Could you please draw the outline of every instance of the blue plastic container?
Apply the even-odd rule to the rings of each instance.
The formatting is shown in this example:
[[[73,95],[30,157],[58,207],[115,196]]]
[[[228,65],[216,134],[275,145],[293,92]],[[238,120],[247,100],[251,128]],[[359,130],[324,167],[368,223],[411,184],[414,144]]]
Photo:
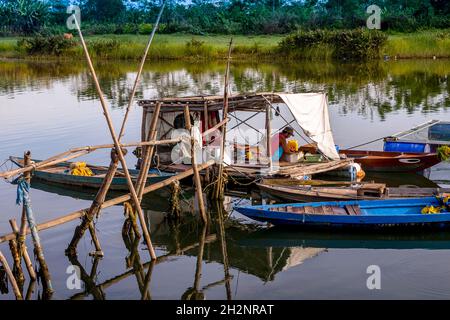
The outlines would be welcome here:
[[[450,124],[446,123],[440,123],[433,126],[429,129],[429,139],[431,140],[446,141],[450,141]]]
[[[415,143],[386,141],[384,144],[384,151],[389,152],[400,152],[419,153],[424,153],[425,151],[426,144],[422,143]]]

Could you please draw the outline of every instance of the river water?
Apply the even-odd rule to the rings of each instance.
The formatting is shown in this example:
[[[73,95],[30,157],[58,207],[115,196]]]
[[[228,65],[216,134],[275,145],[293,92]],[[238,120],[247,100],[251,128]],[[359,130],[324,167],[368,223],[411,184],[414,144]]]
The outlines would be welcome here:
[[[150,227],[157,254],[166,257],[154,265],[148,264],[149,256],[142,241],[134,245],[122,237],[123,207],[105,209],[95,225],[106,256],[95,262],[88,254],[93,249],[89,236],[80,241],[78,258],[70,260],[63,254],[78,220],[40,233],[55,292],[53,299],[170,299],[193,297],[211,299],[376,299],[410,298],[450,299],[450,235],[441,232],[404,234],[356,234],[301,232],[270,229],[257,225],[232,212],[232,205],[250,203],[250,199],[227,197],[223,208],[211,213],[215,220],[205,232],[190,213],[195,206],[191,190],[186,189],[181,203],[186,212],[180,223],[170,223],[164,219],[168,206],[169,190],[163,190],[146,197],[143,205]],[[364,64],[336,64],[323,62],[273,63],[234,63],[231,72],[232,93],[255,92],[327,92],[330,104],[330,117],[336,143],[343,149],[398,132],[432,119],[450,119],[450,60],[409,60],[405,61],[386,61]],[[83,62],[29,62],[0,60],[0,164],[11,155],[22,155],[24,151],[31,150],[34,159],[44,159],[72,147],[110,143],[110,138],[91,79]],[[150,64],[145,68],[137,98],[167,97],[206,94],[222,94],[225,69],[224,63],[163,62]],[[34,211],[40,223],[88,206],[93,196],[93,191],[62,188],[35,183],[31,193]],[[102,87],[109,103],[114,124],[119,128],[137,67],[133,62],[109,62],[96,65]],[[422,175],[385,176],[381,178],[393,185],[409,184],[449,186],[450,172],[444,164]],[[16,188],[9,183],[0,181],[0,234],[10,233],[9,218],[19,219],[21,210],[15,204]],[[136,141],[140,139],[141,125],[141,109],[134,105],[123,141]],[[368,266],[379,265],[381,272],[381,290],[367,289]],[[66,269],[72,264],[81,267],[82,279],[81,288],[74,286]],[[91,163],[108,165],[108,151],[99,151],[82,159]],[[29,297],[36,300],[42,296],[42,289],[38,284]],[[380,141],[364,147],[376,150],[383,148]],[[3,243],[0,248],[10,260],[8,244]],[[131,153],[126,157],[131,167],[137,161]],[[11,290],[0,299],[14,299]],[[131,251],[137,259],[129,263]],[[201,249],[204,253],[202,259],[198,260]]]

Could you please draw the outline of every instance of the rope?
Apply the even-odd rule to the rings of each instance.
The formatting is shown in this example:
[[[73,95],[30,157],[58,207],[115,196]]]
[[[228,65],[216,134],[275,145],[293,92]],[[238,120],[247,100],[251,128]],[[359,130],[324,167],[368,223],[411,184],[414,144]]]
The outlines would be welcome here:
[[[37,223],[34,216],[31,205],[31,201],[29,193],[30,191],[30,183],[25,179],[21,176],[12,182],[17,185],[17,195],[16,204],[19,205],[23,203],[23,205],[31,234],[34,246],[35,246],[35,254],[37,254],[42,268],[42,263],[46,261],[42,250],[40,238],[38,232]],[[47,285],[49,291],[53,291],[50,279],[46,279]]]
[[[12,170],[14,165],[14,164],[10,159],[6,159],[0,166],[0,172],[8,172]],[[5,181],[9,183],[12,183],[13,181],[6,178],[4,178]],[[8,164],[9,162],[10,166],[8,168]],[[3,171],[2,167],[6,169]]]
[[[349,148],[346,149],[349,150],[355,149],[359,147],[367,145],[384,139],[387,137],[382,137],[362,144]]]

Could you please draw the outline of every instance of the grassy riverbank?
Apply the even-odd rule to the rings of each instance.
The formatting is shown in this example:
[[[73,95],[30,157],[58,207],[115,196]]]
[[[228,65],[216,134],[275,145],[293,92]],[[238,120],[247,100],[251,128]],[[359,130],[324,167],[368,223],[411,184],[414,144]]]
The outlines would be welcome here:
[[[279,49],[278,44],[285,37],[281,35],[259,36],[236,36],[224,35],[196,36],[184,34],[174,34],[170,35],[157,35],[151,50],[150,57],[157,60],[167,59],[176,60],[200,60],[204,59],[211,60],[224,59],[227,53],[227,49],[231,36],[234,42],[233,59],[238,60],[272,60],[285,55]],[[381,51],[382,55],[401,58],[450,58],[450,30],[442,30],[438,31],[426,31],[409,34],[390,34],[387,43]],[[86,37],[94,57],[104,59],[136,60],[140,58],[145,47],[148,37],[141,35],[104,35]],[[33,59],[52,58],[53,54],[42,54],[30,55],[24,47],[18,46],[19,38],[0,38],[0,57],[7,58],[29,58]],[[325,45],[321,45],[314,48],[307,49],[296,55],[295,59],[302,58],[314,60],[326,60],[331,59],[333,49]],[[62,52],[59,58],[64,59],[83,59],[83,54],[80,46],[77,45]]]

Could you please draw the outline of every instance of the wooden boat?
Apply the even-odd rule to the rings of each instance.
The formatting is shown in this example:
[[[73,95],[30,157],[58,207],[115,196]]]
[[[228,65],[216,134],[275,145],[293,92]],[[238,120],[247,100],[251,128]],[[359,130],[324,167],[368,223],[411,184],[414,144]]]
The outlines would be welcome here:
[[[432,152],[436,152],[437,148],[445,145],[450,147],[450,122],[439,120],[432,120],[413,128],[393,135],[384,139],[384,151],[411,152],[424,152],[428,149]]]
[[[341,227],[345,226],[360,227],[421,226],[426,226],[441,227],[450,226],[450,212],[446,209],[440,213],[434,214],[422,214],[422,210],[428,206],[438,207],[442,205],[440,199],[433,197],[421,198],[386,200],[374,200],[304,203],[235,207],[236,211],[252,219],[277,225],[281,225],[319,227]]]
[[[396,152],[374,151],[348,150],[341,150],[340,154],[352,159],[356,162],[362,165],[364,171],[390,172],[417,172],[431,167],[441,162],[440,159],[436,153],[410,153]]]
[[[273,197],[284,200],[298,202],[332,201],[335,200],[373,200],[390,199],[407,198],[430,197],[445,193],[450,193],[450,189],[438,188],[416,188],[402,187],[396,188],[388,187],[384,184],[376,183],[369,183],[349,185],[333,186],[287,185],[271,184],[269,179],[257,185],[261,191]]]
[[[65,162],[43,169],[37,170],[33,172],[33,179],[38,179],[44,182],[54,184],[93,188],[98,189],[102,184],[104,178],[108,170],[108,167],[87,165],[92,171],[94,175],[92,176],[77,176],[67,173],[69,172],[72,162]],[[113,190],[128,190],[127,182],[124,174],[122,170],[118,170],[116,175],[113,180],[110,189]],[[151,184],[160,182],[174,175],[171,173],[160,172],[159,170],[151,169],[146,184]],[[18,166],[23,168],[23,158],[15,157],[10,157],[10,160]],[[137,177],[139,170],[129,170],[134,182]],[[38,160],[32,160],[36,163],[41,162]]]

